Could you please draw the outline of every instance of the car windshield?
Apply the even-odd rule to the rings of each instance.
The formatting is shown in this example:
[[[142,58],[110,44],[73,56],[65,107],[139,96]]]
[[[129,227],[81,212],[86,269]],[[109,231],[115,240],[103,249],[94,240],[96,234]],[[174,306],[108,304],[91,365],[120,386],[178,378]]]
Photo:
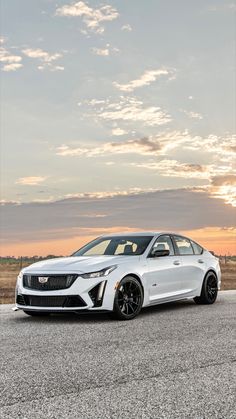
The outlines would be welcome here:
[[[95,256],[102,255],[115,256],[113,255],[130,256],[141,255],[145,251],[153,236],[115,236],[113,237],[100,237],[89,243],[77,251],[71,256]]]

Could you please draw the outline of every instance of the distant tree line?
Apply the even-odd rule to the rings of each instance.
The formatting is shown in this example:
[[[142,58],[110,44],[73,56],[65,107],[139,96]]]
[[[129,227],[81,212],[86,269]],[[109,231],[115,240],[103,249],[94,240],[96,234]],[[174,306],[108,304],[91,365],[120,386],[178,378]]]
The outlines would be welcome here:
[[[17,264],[15,263],[24,264],[28,264],[48,259],[63,257],[64,256],[52,255],[50,254],[46,256],[40,256],[36,255],[32,256],[21,256],[17,257],[13,256],[3,256],[5,257],[0,256],[0,264]]]
[[[18,264],[23,265],[32,263],[48,259],[64,257],[64,255],[54,255],[50,254],[46,256],[40,256],[36,255],[32,256],[21,256],[17,257],[13,256],[3,256],[5,257],[0,256],[0,264]],[[236,262],[236,255],[218,255],[214,255],[219,258],[222,263],[226,263],[232,261],[232,262]]]

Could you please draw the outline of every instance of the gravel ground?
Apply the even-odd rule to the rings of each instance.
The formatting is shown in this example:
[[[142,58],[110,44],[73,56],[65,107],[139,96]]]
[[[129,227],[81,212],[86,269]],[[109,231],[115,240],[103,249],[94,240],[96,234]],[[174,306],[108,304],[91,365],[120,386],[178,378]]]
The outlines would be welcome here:
[[[28,317],[22,312],[13,312],[10,305],[0,305],[1,323],[1,376],[0,415],[1,419],[9,418],[36,419],[56,418],[71,419],[83,418],[100,419],[112,418],[205,419],[215,418],[226,419],[236,418],[236,387],[236,344],[235,339],[236,291],[223,291],[214,306],[197,306],[191,301],[168,304],[143,310],[137,318],[129,322],[120,322],[111,320],[105,315],[57,315],[42,319]]]

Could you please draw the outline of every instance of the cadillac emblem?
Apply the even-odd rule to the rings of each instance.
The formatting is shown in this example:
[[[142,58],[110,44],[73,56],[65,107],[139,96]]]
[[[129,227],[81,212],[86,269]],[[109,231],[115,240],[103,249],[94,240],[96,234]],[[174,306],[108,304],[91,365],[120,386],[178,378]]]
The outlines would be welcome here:
[[[38,279],[39,283],[43,284],[47,283],[47,282],[49,278],[47,277],[38,277]]]

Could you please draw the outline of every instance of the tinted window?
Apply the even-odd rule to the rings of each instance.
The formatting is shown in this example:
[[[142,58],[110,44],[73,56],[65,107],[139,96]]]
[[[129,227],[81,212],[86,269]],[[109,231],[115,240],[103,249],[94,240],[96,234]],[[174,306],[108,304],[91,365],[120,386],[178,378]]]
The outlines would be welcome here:
[[[191,245],[190,240],[187,239],[182,237],[176,236],[174,236],[174,239],[180,255],[190,255],[194,254],[193,251],[193,249]]]
[[[170,236],[166,235],[163,235],[159,237],[158,238],[155,242],[153,246],[152,251],[155,250],[169,250],[170,254],[170,255],[174,255],[174,250],[172,242]]]
[[[89,243],[73,254],[73,256],[79,256],[84,255],[88,256],[103,255],[124,255],[128,256],[137,255],[141,255],[145,251],[153,236],[115,236],[113,237],[101,237]]]
[[[192,246],[195,254],[198,255],[200,255],[202,253],[203,249],[201,246],[196,243],[192,241],[191,242]]]

